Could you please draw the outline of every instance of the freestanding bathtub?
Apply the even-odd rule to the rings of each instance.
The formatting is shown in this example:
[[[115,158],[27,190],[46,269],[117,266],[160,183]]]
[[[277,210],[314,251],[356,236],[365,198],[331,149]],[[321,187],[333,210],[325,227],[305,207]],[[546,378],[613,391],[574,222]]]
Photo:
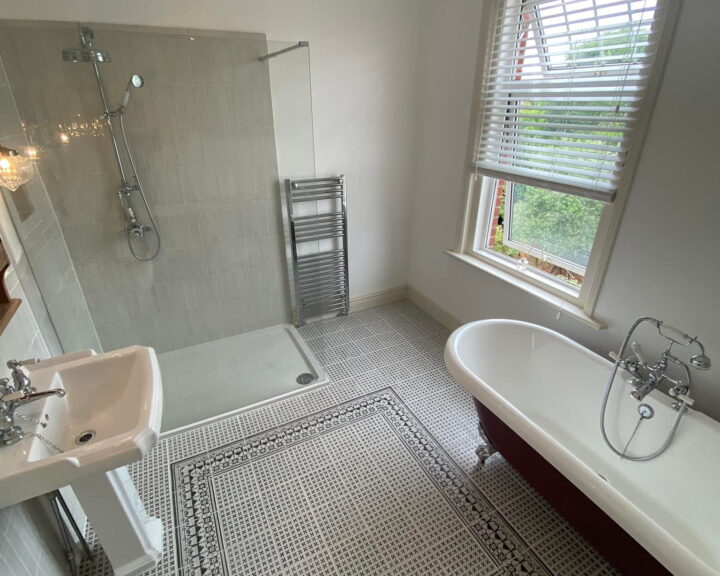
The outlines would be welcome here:
[[[445,361],[453,377],[474,396],[483,429],[493,446],[626,576],[672,573],[679,576],[720,575],[720,423],[695,410],[686,411],[671,446],[656,459],[642,462],[623,460],[612,454],[602,439],[599,426],[601,399],[614,364],[552,330],[524,322],[505,320],[483,320],[462,326],[451,335],[446,346]],[[638,402],[629,396],[628,374],[618,374],[607,410],[607,433],[615,446],[625,446],[638,420]],[[655,416],[642,422],[627,452],[636,456],[652,452],[665,438],[676,412],[671,408],[671,398],[655,390],[643,400],[654,408]]]

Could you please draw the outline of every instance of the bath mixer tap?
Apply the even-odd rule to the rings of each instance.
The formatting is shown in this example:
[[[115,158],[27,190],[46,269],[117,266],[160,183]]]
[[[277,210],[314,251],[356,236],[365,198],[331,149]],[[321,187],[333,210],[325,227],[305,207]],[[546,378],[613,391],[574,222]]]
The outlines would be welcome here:
[[[690,366],[703,370],[710,369],[710,360],[705,354],[704,347],[697,337],[691,337],[676,328],[666,325],[662,321],[651,318],[641,318],[635,325],[628,335],[629,336],[637,325],[642,322],[648,322],[656,327],[660,335],[666,339],[669,344],[655,364],[647,361],[639,344],[632,342],[630,348],[633,354],[624,360],[617,357],[618,366],[624,369],[633,376],[628,382],[634,388],[629,394],[639,402],[659,385],[663,383],[669,384],[668,394],[679,400],[672,405],[677,411],[685,404],[692,404],[692,400],[687,397],[692,381]],[[692,346],[699,348],[700,353],[690,357],[688,363],[683,362],[671,353],[674,345],[687,347]],[[668,375],[667,371],[670,365],[676,366],[683,371],[683,377],[675,378]]]
[[[603,440],[611,451],[622,459],[638,462],[650,460],[662,454],[672,442],[682,417],[687,410],[695,401],[688,395],[692,382],[690,367],[701,370],[710,370],[712,361],[705,353],[704,347],[697,337],[693,337],[652,317],[641,317],[633,323],[622,342],[618,353],[611,352],[610,356],[615,362],[604,393],[600,413],[600,427]],[[667,382],[670,386],[667,394],[676,399],[672,406],[677,412],[670,429],[660,447],[650,453],[642,455],[628,455],[627,449],[635,433],[633,432],[624,449],[614,446],[606,431],[606,413],[609,399],[618,369],[625,369],[631,376],[629,382],[633,388],[629,395],[641,402],[659,383]],[[659,335],[667,341],[667,347],[655,364],[648,363],[639,345],[631,340],[636,329],[644,322],[655,326]],[[690,356],[686,364],[671,353],[673,346],[694,347],[700,351]],[[667,374],[667,370],[670,365],[678,366],[683,372],[683,377],[673,377]],[[629,345],[634,355],[622,359]],[[640,411],[641,418],[637,423],[635,431],[646,416]]]
[[[16,443],[24,438],[25,434],[21,427],[15,424],[15,417],[20,415],[15,413],[17,407],[53,396],[61,397],[65,397],[65,389],[59,388],[37,392],[30,386],[30,381],[27,377],[27,385],[22,389],[16,389],[9,379],[5,378],[0,379],[0,445],[8,445]],[[25,390],[33,390],[31,393]]]
[[[675,392],[674,397],[688,392],[691,382],[691,374],[688,366],[670,353],[673,343],[668,346],[659,359],[654,365],[638,359],[634,371],[628,370],[634,375],[629,382],[635,389],[630,392],[631,396],[640,402],[654,389],[663,382],[667,382],[671,386],[670,390]],[[668,376],[667,371],[669,364],[674,364],[683,370],[685,380]]]

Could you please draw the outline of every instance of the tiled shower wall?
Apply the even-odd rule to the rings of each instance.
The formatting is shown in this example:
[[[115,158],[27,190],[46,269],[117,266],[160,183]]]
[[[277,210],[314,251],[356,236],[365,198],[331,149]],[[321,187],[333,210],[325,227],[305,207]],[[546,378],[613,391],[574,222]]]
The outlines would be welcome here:
[[[78,44],[78,30],[73,23],[0,22],[0,49],[16,101],[33,143],[41,147],[40,170],[57,215],[104,350],[135,344],[150,345],[160,353],[286,321],[289,315],[268,67],[257,58],[268,51],[264,35],[93,25],[96,46],[110,52],[112,63],[101,64],[111,108],[117,106],[131,73],[142,74],[146,86],[134,92],[125,120],[141,179],[157,219],[163,242],[158,258],[150,262],[137,262],[128,251],[117,193],[120,180],[106,129],[100,121],[102,110],[90,64],[63,63],[61,49]],[[138,197],[132,202],[142,221],[148,222]],[[60,142],[65,133],[70,142]]]
[[[13,227],[22,243],[23,258],[13,253],[11,258],[27,298],[45,338],[50,354],[55,355],[87,347],[98,349],[99,344],[80,285],[59,225],[42,178],[38,178],[14,192],[3,188],[3,196],[14,223],[6,225]],[[1,58],[0,59],[0,144],[13,148],[20,148],[28,144]]]

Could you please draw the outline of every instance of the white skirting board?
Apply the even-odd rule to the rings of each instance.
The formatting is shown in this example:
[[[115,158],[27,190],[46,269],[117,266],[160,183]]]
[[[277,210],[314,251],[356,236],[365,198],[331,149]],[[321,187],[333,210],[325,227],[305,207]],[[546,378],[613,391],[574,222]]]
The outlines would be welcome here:
[[[427,313],[449,329],[454,330],[465,323],[437,304],[427,296],[409,285],[407,292],[407,298]]]
[[[350,299],[350,311],[353,312],[377,307],[389,304],[406,299],[408,296],[408,287],[405,285],[400,286],[361,296]]]
[[[424,294],[411,286],[403,285],[397,287],[350,299],[350,311],[357,311],[382,306],[406,299],[408,299],[449,329],[453,330],[464,323],[440,306]]]

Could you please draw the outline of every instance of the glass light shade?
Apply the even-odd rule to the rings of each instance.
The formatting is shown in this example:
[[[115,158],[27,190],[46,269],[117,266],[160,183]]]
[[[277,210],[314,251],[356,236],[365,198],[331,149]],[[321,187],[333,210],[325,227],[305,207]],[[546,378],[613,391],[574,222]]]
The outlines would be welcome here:
[[[36,172],[34,161],[23,156],[16,155],[14,156],[0,156],[0,185],[14,191],[23,185],[35,178]]]

